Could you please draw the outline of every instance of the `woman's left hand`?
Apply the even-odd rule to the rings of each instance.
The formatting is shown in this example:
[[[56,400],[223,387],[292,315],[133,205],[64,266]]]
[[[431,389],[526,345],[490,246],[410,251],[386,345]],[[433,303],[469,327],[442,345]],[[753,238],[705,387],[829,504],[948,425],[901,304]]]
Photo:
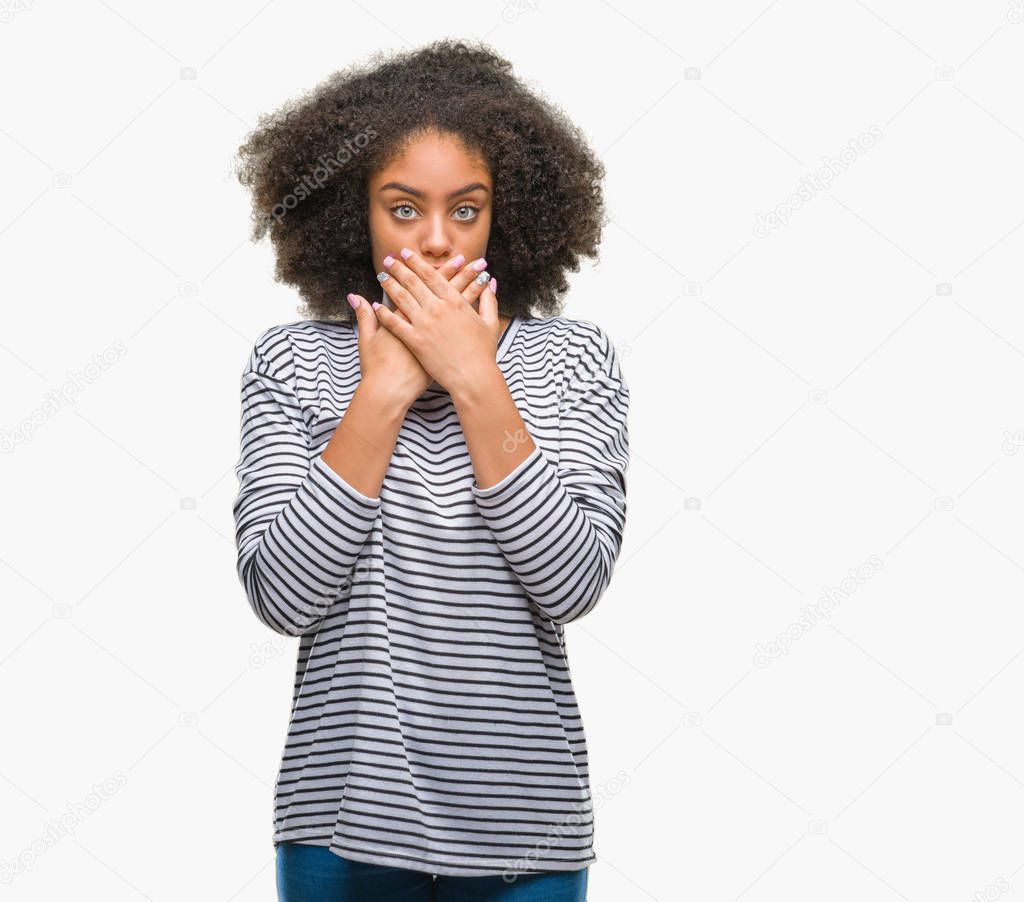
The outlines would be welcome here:
[[[383,305],[375,307],[378,321],[404,343],[434,380],[454,396],[483,378],[496,368],[496,352],[501,330],[496,297],[489,280],[486,284],[475,282],[478,274],[471,263],[449,280],[416,252],[404,249],[399,257],[385,257],[385,266],[390,278],[385,281],[387,294],[408,321]],[[478,301],[479,310],[463,295],[463,290]],[[469,283],[465,290],[458,287],[468,277]]]

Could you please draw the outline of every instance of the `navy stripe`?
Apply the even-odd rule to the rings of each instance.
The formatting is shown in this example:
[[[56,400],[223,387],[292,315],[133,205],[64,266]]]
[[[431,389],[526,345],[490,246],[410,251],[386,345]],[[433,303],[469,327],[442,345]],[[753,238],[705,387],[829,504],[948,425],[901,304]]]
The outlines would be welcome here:
[[[542,319],[513,317],[500,339],[495,357],[537,448],[498,484],[479,488],[455,409],[447,392],[435,383],[410,407],[377,499],[353,488],[320,457],[360,382],[356,325],[303,320],[272,327],[258,337],[241,378],[239,489],[234,505],[239,579],[255,617],[278,634],[300,637],[290,722],[274,791],[273,839],[316,843],[357,861],[463,876],[578,870],[595,861],[586,736],[569,673],[564,626],[592,611],[610,582],[625,526],[629,392],[610,338],[593,322],[557,317]]]

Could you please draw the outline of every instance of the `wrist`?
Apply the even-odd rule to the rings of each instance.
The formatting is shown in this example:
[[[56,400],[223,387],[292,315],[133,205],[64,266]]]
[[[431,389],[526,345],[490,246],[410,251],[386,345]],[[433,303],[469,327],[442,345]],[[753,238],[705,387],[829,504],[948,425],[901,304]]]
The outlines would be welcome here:
[[[358,385],[354,394],[362,399],[380,415],[389,420],[401,422],[407,413],[410,404],[391,383],[362,379]]]
[[[460,380],[454,385],[447,388],[456,407],[466,407],[492,399],[499,393],[508,389],[504,376],[496,362],[492,362],[480,369],[460,374]]]

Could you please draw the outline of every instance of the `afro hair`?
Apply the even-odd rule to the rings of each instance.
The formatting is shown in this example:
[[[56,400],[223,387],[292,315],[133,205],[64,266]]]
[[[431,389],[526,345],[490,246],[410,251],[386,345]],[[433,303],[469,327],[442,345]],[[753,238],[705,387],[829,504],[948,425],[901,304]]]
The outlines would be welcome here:
[[[501,281],[500,312],[508,316],[560,315],[569,271],[578,272],[581,256],[595,258],[606,217],[602,192],[604,167],[579,129],[558,108],[514,76],[509,62],[481,43],[446,38],[415,50],[388,55],[379,50],[366,61],[336,72],[307,93],[260,119],[238,150],[235,174],[252,195],[252,241],[269,234],[276,254],[275,279],[296,288],[304,303],[307,319],[354,321],[354,312],[345,299],[349,291],[371,298],[379,292],[370,246],[367,186],[371,175],[399,155],[408,140],[423,133],[454,134],[487,164],[493,183],[492,222],[487,244],[488,270]]]

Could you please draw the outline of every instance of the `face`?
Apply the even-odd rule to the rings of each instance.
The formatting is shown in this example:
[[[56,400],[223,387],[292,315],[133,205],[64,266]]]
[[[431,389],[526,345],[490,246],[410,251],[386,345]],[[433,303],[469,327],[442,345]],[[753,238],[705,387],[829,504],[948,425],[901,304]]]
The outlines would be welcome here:
[[[368,186],[369,222],[374,272],[384,271],[383,257],[396,254],[404,247],[410,248],[437,267],[461,253],[468,263],[485,255],[491,222],[492,180],[484,162],[468,152],[457,136],[431,134],[411,140],[402,154],[371,177]]]

